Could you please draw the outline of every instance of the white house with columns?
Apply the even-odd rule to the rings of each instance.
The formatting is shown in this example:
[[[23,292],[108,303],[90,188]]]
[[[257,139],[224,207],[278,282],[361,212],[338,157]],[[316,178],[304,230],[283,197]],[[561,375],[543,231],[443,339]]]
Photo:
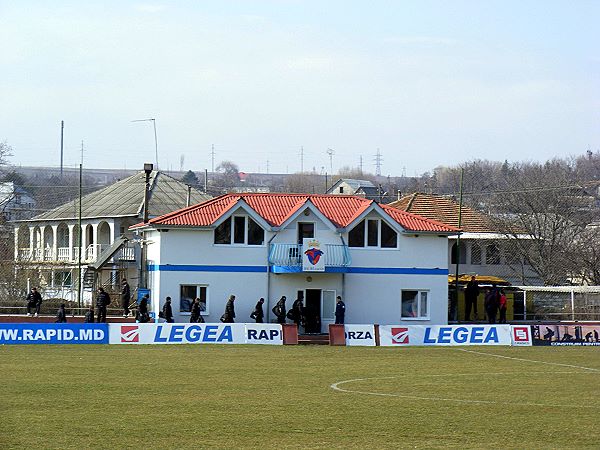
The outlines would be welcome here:
[[[79,263],[83,268],[81,275],[93,268],[96,275],[85,278],[85,299],[90,300],[92,288],[102,285],[109,289],[118,287],[121,277],[128,277],[132,288],[136,286],[139,276],[139,246],[133,245],[133,235],[129,230],[130,226],[140,221],[143,216],[146,176],[143,171],[81,198],[81,218],[79,214],[80,203],[77,199],[28,220],[15,222],[15,260],[25,267],[39,270],[41,288],[45,296],[72,299],[77,298],[77,279]],[[199,201],[207,201],[210,197],[165,174],[153,170],[148,179],[149,200],[148,205],[149,217],[154,217]],[[81,234],[81,247],[79,240]],[[104,270],[100,272],[101,265]]]
[[[290,309],[295,299],[302,298],[306,319],[303,331],[316,333],[326,331],[328,323],[333,323],[336,297],[341,295],[346,305],[346,323],[413,324],[447,324],[448,298],[448,236],[457,232],[456,228],[356,196],[292,194],[248,194],[227,195],[137,224],[132,229],[143,236],[148,245],[148,267],[153,311],[161,310],[167,296],[171,297],[175,321],[190,321],[190,303],[197,297],[200,301],[202,314],[207,322],[217,322],[223,313],[228,295],[235,294],[236,322],[250,322],[249,316],[259,298],[264,298],[265,321],[273,321],[272,307],[283,296],[287,297],[286,308]]]

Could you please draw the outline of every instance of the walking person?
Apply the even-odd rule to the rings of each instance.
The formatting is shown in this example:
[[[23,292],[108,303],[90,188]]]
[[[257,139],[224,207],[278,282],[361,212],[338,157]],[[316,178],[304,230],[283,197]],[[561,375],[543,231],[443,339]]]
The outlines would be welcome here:
[[[99,287],[97,290],[96,304],[97,310],[97,323],[106,323],[107,307],[111,302],[110,296],[106,293],[102,287]]]
[[[56,318],[57,320],[54,322],[59,323],[66,323],[67,321],[66,314],[65,305],[63,302],[59,307]]]
[[[264,302],[264,298],[260,298],[250,316],[253,320],[254,319],[256,323],[263,323],[264,316],[263,307]]]
[[[174,321],[171,303],[171,297],[167,296],[166,299],[162,312],[163,312],[163,316],[167,323],[174,323]]]
[[[130,312],[129,308],[131,296],[130,287],[126,279],[122,279],[121,298],[121,304],[123,311],[123,317],[126,318],[129,316]]]
[[[498,310],[499,298],[499,294],[495,284],[490,288],[487,292],[485,296],[485,300],[484,304],[488,318],[488,324],[496,324],[496,317]]]
[[[235,315],[235,306],[234,308],[235,295],[230,295],[226,304],[225,311],[224,313],[221,317],[221,322],[228,323],[234,323]]]
[[[190,323],[195,323],[200,322],[201,317],[200,300],[199,298],[195,298],[192,303],[190,311],[191,314],[190,319]]]
[[[337,300],[336,304],[335,315],[335,324],[344,324],[345,318],[345,304],[342,300],[341,296],[337,296],[336,300]]]
[[[90,305],[84,317],[84,323],[94,323],[94,309],[92,305]]]
[[[30,317],[38,317],[40,312],[42,302],[42,298],[36,287],[32,287],[30,293],[26,296],[27,304],[27,316]],[[32,309],[35,313],[35,316],[31,313]]]
[[[284,324],[285,324],[286,320],[286,304],[285,306],[286,297],[282,296],[275,306],[272,309],[273,314],[275,315],[277,319],[277,323]]]
[[[507,302],[507,298],[503,289],[501,289],[499,295],[499,323],[502,324],[506,324]]]
[[[144,296],[141,300],[138,306],[137,321],[140,323],[147,323],[150,321],[150,317],[148,311],[148,305],[149,297],[148,295],[144,295]]]
[[[299,298],[294,301],[292,308],[292,319],[299,329],[303,319],[304,313],[304,307],[302,298]]]
[[[476,280],[476,276],[473,275],[470,280],[467,284],[465,291],[465,321],[471,321],[471,311],[473,308],[474,314],[474,320],[477,320],[478,316],[477,309],[477,304],[479,292],[479,286]]]

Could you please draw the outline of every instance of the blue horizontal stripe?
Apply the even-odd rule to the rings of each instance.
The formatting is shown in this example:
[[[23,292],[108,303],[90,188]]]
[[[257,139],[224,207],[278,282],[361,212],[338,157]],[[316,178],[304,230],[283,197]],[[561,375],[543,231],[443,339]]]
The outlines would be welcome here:
[[[432,268],[405,268],[383,267],[326,267],[325,273],[341,273],[364,274],[387,274],[391,275],[395,274],[408,275],[448,275],[448,269]],[[149,271],[197,272],[258,273],[265,273],[269,270],[268,266],[236,266],[214,265],[148,265]],[[303,273],[307,274],[323,272],[302,272],[301,266],[271,266],[271,273]]]
[[[265,273],[269,270],[267,266],[236,266],[214,265],[149,265],[149,271],[158,271],[191,272],[232,272],[255,273]]]

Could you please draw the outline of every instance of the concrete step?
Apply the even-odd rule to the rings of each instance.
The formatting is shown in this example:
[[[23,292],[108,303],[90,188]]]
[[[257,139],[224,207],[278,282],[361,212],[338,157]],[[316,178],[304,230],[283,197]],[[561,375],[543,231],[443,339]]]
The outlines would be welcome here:
[[[329,338],[329,334],[306,334],[304,335],[298,335],[298,344],[305,345],[330,345]]]

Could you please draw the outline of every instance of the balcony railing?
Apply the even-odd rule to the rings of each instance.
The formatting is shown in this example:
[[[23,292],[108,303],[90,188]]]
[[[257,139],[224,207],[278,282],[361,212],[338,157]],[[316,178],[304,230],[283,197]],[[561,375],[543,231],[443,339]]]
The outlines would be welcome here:
[[[30,260],[32,256],[32,253],[30,248],[19,248],[19,250],[18,255],[20,260]]]
[[[271,244],[269,255],[269,264],[276,266],[297,267],[302,267],[302,262],[303,248],[302,244]],[[324,253],[324,260],[325,267],[348,267],[351,263],[351,259],[348,247],[344,245],[332,244],[325,244]]]
[[[70,247],[60,247],[58,248],[57,259],[59,261],[69,261],[71,260],[71,256]]]
[[[98,256],[102,251],[102,245],[100,244],[90,244],[86,249],[84,256],[85,261],[88,262],[93,262],[97,260]]]
[[[53,249],[50,247],[48,247],[44,249],[44,261],[49,261],[53,260]]]

